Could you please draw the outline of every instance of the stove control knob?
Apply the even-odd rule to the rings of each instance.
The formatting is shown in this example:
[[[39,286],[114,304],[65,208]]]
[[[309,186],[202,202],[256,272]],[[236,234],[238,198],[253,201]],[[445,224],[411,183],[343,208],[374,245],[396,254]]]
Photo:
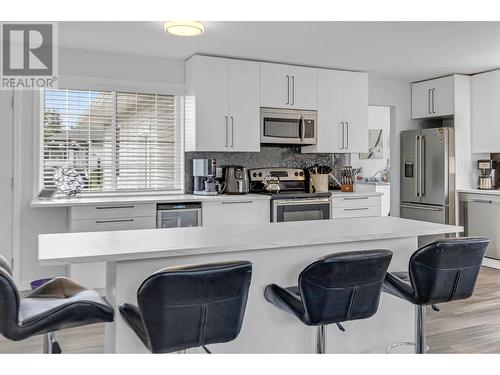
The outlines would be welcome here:
[[[304,174],[305,173],[301,172],[298,174],[302,177]]]
[[[295,172],[295,176],[298,176],[300,174],[297,172]]]
[[[262,177],[262,172],[259,172],[258,175],[260,177]]]
[[[255,177],[257,177],[257,173],[255,171],[252,176]]]

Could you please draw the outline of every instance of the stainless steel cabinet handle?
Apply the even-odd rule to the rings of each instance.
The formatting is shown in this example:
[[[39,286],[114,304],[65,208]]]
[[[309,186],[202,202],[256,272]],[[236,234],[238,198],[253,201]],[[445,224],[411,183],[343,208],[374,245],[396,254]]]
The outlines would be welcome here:
[[[291,105],[294,105],[295,103],[295,77],[293,76],[291,76],[292,93],[292,100]]]
[[[111,223],[128,222],[132,222],[134,221],[133,217],[132,219],[122,219],[104,220],[96,220],[95,223],[98,224]]]
[[[368,207],[358,207],[356,208],[345,208],[342,210],[347,211],[352,211],[363,210],[367,210],[370,208]]]
[[[344,137],[345,139],[344,134],[344,122],[339,123],[341,124],[341,130],[342,138],[341,149],[344,149]]]
[[[231,116],[231,147],[234,147],[234,118],[235,117]]]
[[[225,146],[227,149],[228,145],[228,116],[225,116]]]
[[[343,200],[362,200],[370,198],[367,196],[361,196],[359,197],[344,197]]]
[[[471,200],[471,202],[480,203],[490,204],[494,203],[490,200],[485,200],[477,199],[475,200]]]
[[[123,205],[121,206],[98,206],[94,207],[98,210],[107,209],[127,209],[136,207],[133,205]]]
[[[287,81],[287,100],[286,104],[288,105],[290,102],[290,76],[288,75],[286,75]]]
[[[349,123],[347,122],[345,122],[346,128],[346,147],[344,148],[348,149],[349,147]]]
[[[428,89],[428,112],[429,114],[433,113],[431,111],[431,89]]]
[[[249,204],[254,202],[251,200],[247,201],[223,201],[222,204],[227,204],[225,205],[234,204]]]
[[[432,113],[436,113],[435,110],[435,89],[434,87],[431,91],[432,95]]]

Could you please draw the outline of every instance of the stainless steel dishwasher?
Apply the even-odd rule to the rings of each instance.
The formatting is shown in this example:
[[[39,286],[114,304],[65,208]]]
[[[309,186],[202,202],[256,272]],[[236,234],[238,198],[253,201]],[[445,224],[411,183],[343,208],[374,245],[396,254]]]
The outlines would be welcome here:
[[[163,203],[157,205],[157,228],[193,227],[197,226],[201,226],[201,203],[197,202],[190,202],[188,203]]]

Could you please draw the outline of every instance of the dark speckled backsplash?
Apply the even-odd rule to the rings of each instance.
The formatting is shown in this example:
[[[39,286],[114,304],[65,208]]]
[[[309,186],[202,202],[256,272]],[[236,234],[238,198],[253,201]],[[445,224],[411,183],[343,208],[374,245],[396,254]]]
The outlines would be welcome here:
[[[248,169],[254,168],[277,167],[303,168],[315,164],[332,166],[335,174],[339,176],[341,167],[350,163],[350,154],[331,154],[327,153],[313,154],[301,154],[300,147],[286,146],[261,146],[261,152],[185,152],[185,188],[186,192],[192,192],[192,159],[212,158],[216,158],[217,167],[234,166],[242,166]]]

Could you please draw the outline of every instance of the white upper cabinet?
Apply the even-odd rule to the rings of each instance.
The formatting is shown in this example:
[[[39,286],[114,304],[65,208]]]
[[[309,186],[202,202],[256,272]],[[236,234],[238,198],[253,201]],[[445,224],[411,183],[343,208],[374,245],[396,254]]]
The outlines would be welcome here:
[[[260,119],[259,98],[259,74],[260,68],[258,63],[250,61],[234,60],[229,60],[229,114],[230,126],[229,133],[230,137],[228,144],[229,151],[238,151],[243,152],[260,151],[260,127],[259,123]]]
[[[441,78],[415,83],[412,84],[412,119],[416,119],[438,117],[453,115],[455,98],[454,92],[455,88],[455,76],[449,76]]]
[[[318,69],[318,108],[317,145],[302,147],[302,152],[307,153],[321,152],[336,153],[368,152],[368,75],[364,73],[348,72],[323,69]]]
[[[185,145],[186,151],[260,151],[259,122],[259,63],[255,62],[203,56],[194,56],[186,62]]]
[[[472,76],[471,85],[471,120],[472,124],[471,139],[471,148],[473,153],[495,153],[500,152],[500,127],[499,123],[500,115],[500,71],[497,70]]]
[[[270,63],[260,63],[260,107],[283,108],[291,108],[309,110],[317,110],[317,76],[316,69],[310,68]]]

